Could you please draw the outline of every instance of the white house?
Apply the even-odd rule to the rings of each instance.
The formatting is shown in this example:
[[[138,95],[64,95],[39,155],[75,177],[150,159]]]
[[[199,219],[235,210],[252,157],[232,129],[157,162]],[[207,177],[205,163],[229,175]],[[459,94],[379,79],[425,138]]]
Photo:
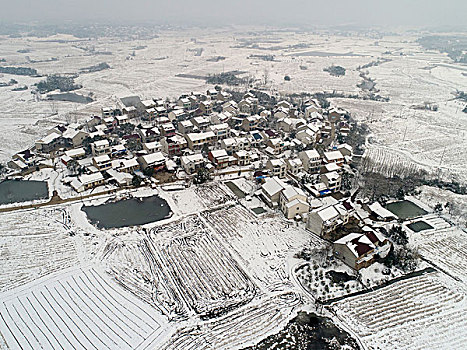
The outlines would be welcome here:
[[[261,187],[261,195],[264,201],[271,207],[276,207],[279,202],[280,194],[286,186],[280,179],[276,177],[267,178],[264,183]]]
[[[266,168],[270,171],[271,175],[272,176],[276,176],[280,178],[284,178],[286,176],[287,168],[285,161],[282,159],[269,159],[266,164]]]
[[[347,223],[350,217],[349,213],[342,204],[337,204],[315,210],[311,212],[308,217],[307,224],[307,229],[316,234],[320,236],[324,236],[329,233],[333,231],[338,227]]]
[[[205,168],[205,158],[200,154],[196,154],[192,155],[188,155],[180,157],[182,168],[189,174],[190,174],[196,171],[201,168]]]
[[[300,189],[292,186],[287,186],[281,193],[279,198],[279,204],[282,211],[287,219],[292,219],[303,214],[308,212],[310,207],[307,201],[307,197],[304,192]]]
[[[312,173],[318,173],[320,169],[321,165],[321,158],[319,154],[316,150],[312,149],[314,150],[309,150],[303,151],[299,153],[299,157],[301,160],[303,164],[304,169],[309,172]]]
[[[166,157],[160,152],[156,152],[151,154],[145,155],[138,158],[138,161],[143,170],[149,167],[155,168],[159,168],[165,166]]]
[[[289,158],[286,160],[287,172],[293,175],[296,175],[303,170],[303,166],[302,161],[298,158]]]

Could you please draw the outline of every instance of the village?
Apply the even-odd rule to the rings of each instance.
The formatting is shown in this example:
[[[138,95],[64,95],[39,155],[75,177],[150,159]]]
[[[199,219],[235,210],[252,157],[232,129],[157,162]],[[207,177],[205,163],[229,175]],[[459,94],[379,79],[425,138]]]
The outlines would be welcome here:
[[[56,187],[48,190],[59,200],[88,197],[144,186],[171,191],[175,191],[213,181],[223,182],[250,209],[258,216],[280,211],[285,219],[301,223],[308,232],[332,244],[333,256],[357,271],[385,258],[391,250],[391,241],[388,237],[388,231],[401,224],[397,216],[377,202],[371,203],[356,198],[357,192],[350,180],[357,171],[353,163],[355,156],[352,146],[345,142],[354,126],[347,111],[334,107],[323,108],[317,99],[304,99],[298,107],[285,99],[271,105],[270,98],[265,99],[263,94],[253,90],[244,94],[226,92],[218,86],[204,93],[189,93],[174,101],[158,99],[142,100],[137,96],[122,97],[114,106],[102,107],[102,115],[89,117],[83,124],[60,124],[53,128],[32,147],[16,154],[8,164],[11,179],[25,176],[34,179],[34,173],[44,168],[57,172]],[[229,179],[243,179],[247,184],[242,186]],[[270,108],[262,105],[265,100]]]
[[[402,332],[409,333],[412,325],[432,330],[444,326],[443,319],[429,313],[436,307],[461,327],[466,303],[457,286],[466,280],[464,248],[454,243],[465,234],[450,218],[447,207],[430,206],[413,195],[367,179],[375,173],[362,173],[362,165],[366,160],[367,135],[348,111],[315,96],[274,96],[258,90],[230,90],[217,86],[202,93],[187,93],[176,99],[144,99],[138,96],[115,97],[112,103],[102,104],[99,111],[77,121],[58,122],[29,148],[14,154],[2,174],[8,195],[0,200],[0,210],[10,257],[3,269],[1,314],[6,320],[0,331],[8,344],[30,344],[30,349],[48,342],[53,346],[134,348],[132,344],[165,349],[240,348],[276,333],[305,309],[333,322],[332,336],[344,328],[346,336],[339,338],[340,346],[365,349],[368,344],[407,344],[387,328],[404,323]],[[57,327],[57,340],[48,327],[67,319],[74,321],[65,332]],[[428,321],[414,317],[419,313],[433,315]],[[101,309],[103,317],[96,315],[92,304]],[[410,305],[410,299],[417,297],[424,301]],[[390,305],[379,314],[383,303]],[[379,191],[364,187],[369,183]],[[417,341],[425,345],[422,334]]]

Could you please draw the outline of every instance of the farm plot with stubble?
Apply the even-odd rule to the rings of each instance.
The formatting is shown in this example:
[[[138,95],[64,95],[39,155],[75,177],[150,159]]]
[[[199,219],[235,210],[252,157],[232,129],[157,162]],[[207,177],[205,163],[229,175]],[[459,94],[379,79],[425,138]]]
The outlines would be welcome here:
[[[444,220],[433,215],[427,215],[424,220],[435,228],[432,230],[421,231],[417,233],[412,233],[410,237],[422,257],[426,259],[452,276],[466,282],[467,280],[467,234],[457,227],[450,227]]]
[[[225,208],[212,212],[206,211],[201,214],[214,228],[216,232],[231,249],[237,253],[243,265],[248,268],[249,273],[266,289],[271,291],[278,290],[284,290],[292,286],[287,269],[287,260],[290,254],[294,254],[304,245],[318,246],[323,243],[295,224],[284,220],[276,214],[259,218],[242,206],[238,205],[234,207]]]
[[[336,312],[338,317],[366,343],[369,349],[455,349],[464,348],[467,335],[467,320],[465,316],[467,312],[467,303],[464,291],[453,281],[438,273],[433,273],[408,279],[369,293],[352,297],[332,304],[332,309]]]
[[[244,347],[248,344],[255,343],[259,340],[274,332],[277,328],[285,325],[296,309],[304,305],[298,295],[292,292],[285,292],[263,299],[257,303],[251,303],[236,310],[234,312],[215,320],[208,321],[194,326],[186,326],[176,331],[164,345],[161,349],[168,350],[185,349],[183,350],[214,349],[235,349]]]
[[[8,290],[29,282],[46,275],[79,264],[75,240],[70,235],[69,217],[64,209],[39,209],[35,210],[0,213],[0,256],[1,260],[0,267],[0,291]]]
[[[119,282],[144,300],[158,308],[172,319],[182,319],[194,314],[204,318],[216,317],[250,301],[256,295],[256,287],[241,267],[196,214],[176,222],[146,231],[142,239],[129,245],[116,243],[108,249],[107,258],[113,274]]]
[[[0,330],[10,349],[135,349],[144,344],[150,344],[160,333],[162,329],[156,313],[139,300],[102,276],[95,269],[83,269],[64,272],[54,277],[35,282],[0,295]]]

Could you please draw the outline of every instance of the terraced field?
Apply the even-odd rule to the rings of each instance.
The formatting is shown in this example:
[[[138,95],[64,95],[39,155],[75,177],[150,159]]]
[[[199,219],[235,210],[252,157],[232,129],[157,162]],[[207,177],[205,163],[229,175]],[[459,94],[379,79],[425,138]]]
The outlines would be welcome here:
[[[174,223],[154,228],[150,232],[146,232],[140,240],[123,244],[115,243],[108,247],[105,257],[117,281],[147,302],[158,308],[172,319],[182,319],[195,315],[205,318],[217,317],[248,302],[255,296],[257,288],[242,268],[197,215],[193,215]]]
[[[64,210],[58,209],[51,210],[43,209],[5,213],[0,214],[0,256],[1,260],[0,267],[0,292],[11,289],[29,282],[41,277],[78,264],[79,260],[74,239],[70,236],[71,230],[68,216]]]
[[[11,349],[117,349],[134,349],[151,342],[157,337],[162,329],[153,310],[133,296],[120,290],[118,286],[92,269],[70,271],[52,278],[29,284],[12,292],[0,295],[0,331]]]
[[[293,254],[306,244],[317,246],[323,243],[302,229],[276,215],[259,218],[250,211],[238,205],[231,208],[226,208],[211,212],[206,211],[201,214],[215,230],[222,241],[237,253],[243,266],[247,268],[249,273],[266,289],[272,291],[289,289],[291,284],[286,261],[289,254]]]
[[[331,305],[341,320],[351,329],[367,344],[369,349],[456,349],[465,348],[465,339],[467,339],[467,303],[464,292],[458,289],[458,286],[437,272],[402,281],[370,293],[349,298]]]
[[[182,349],[186,350],[211,349],[234,349],[241,348],[252,342],[256,342],[270,333],[280,325],[285,325],[295,309],[302,305],[301,300],[298,295],[290,292],[275,295],[259,302],[247,305],[224,317],[197,325],[184,327],[179,330],[160,348],[164,350],[171,350]]]

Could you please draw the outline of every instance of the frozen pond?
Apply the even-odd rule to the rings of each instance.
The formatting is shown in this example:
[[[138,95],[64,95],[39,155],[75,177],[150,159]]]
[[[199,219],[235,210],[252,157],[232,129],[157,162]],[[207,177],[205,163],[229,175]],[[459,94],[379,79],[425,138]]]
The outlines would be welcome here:
[[[385,206],[385,208],[394,214],[401,219],[405,220],[410,218],[414,218],[423,215],[427,214],[427,211],[426,211],[415,204],[406,200],[402,200],[404,201],[399,201],[390,203]]]
[[[47,98],[51,100],[62,101],[72,102],[79,103],[88,103],[93,102],[93,99],[87,96],[84,96],[79,94],[71,93],[61,93],[59,94],[51,94],[47,95]]]
[[[225,183],[225,184],[238,198],[242,199],[246,197],[245,193],[234,183],[230,181],[226,182]]]
[[[264,213],[267,211],[264,208],[260,207],[256,207],[251,209],[255,214],[259,215]]]
[[[278,333],[271,335],[254,346],[246,348],[246,350],[292,349],[311,349],[315,350],[328,349],[344,349],[355,350],[360,348],[357,342],[352,338],[350,334],[339,328],[333,324],[331,319],[318,316],[312,313],[299,312],[297,316],[289,322],[287,326]]]
[[[144,198],[135,198],[117,201],[96,206],[85,206],[81,209],[87,214],[88,219],[99,228],[118,228],[145,224],[161,220],[168,217],[171,213],[171,209],[166,201],[158,196],[152,196]]]
[[[4,180],[6,181],[0,182],[0,204],[8,204],[48,198],[48,187],[46,182],[40,181],[9,180]]]
[[[433,227],[427,223],[423,221],[416,221],[418,222],[414,222],[406,226],[409,228],[409,229],[415,232],[419,232],[424,230],[433,229]]]

